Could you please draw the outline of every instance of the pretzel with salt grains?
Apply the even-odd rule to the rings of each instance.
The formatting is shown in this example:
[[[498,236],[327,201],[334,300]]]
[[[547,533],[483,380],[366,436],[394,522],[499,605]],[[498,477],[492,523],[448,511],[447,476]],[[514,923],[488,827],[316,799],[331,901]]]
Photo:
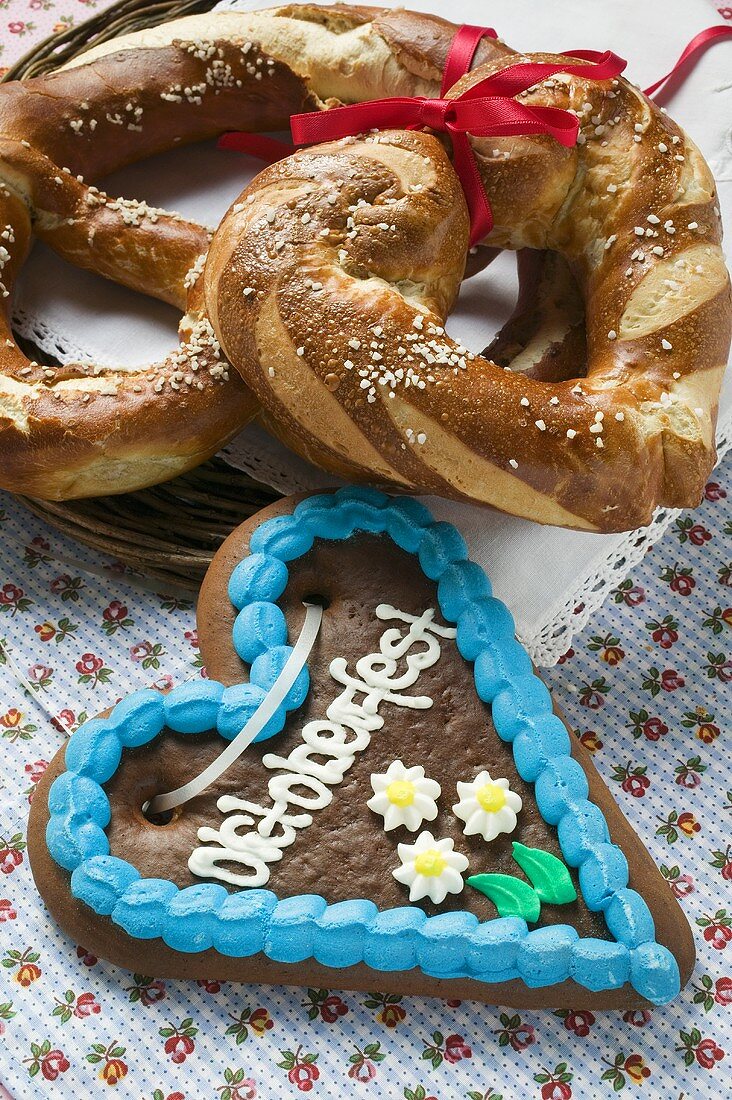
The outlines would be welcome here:
[[[564,372],[553,379],[507,370],[461,346],[447,335],[443,326],[459,290],[467,250],[468,218],[461,190],[442,144],[425,132],[387,131],[315,146],[267,169],[247,188],[216,232],[204,273],[207,308],[226,353],[266,409],[266,421],[289,446],[324,468],[346,478],[484,503],[541,522],[608,533],[649,523],[655,506],[696,506],[713,463],[717,399],[729,349],[731,308],[713,180],[695,145],[671,120],[625,79],[598,82],[560,73],[524,93],[524,103],[574,111],[581,123],[578,147],[567,149],[543,136],[471,139],[496,224],[487,241],[502,247],[547,249],[567,259],[585,301],[587,361],[564,357]],[[507,64],[500,56],[467,74],[449,93],[454,97]],[[532,55],[531,60],[562,64],[561,55]]]
[[[372,299],[391,288],[389,339],[418,335],[412,324],[434,325],[425,345],[434,382],[418,365],[425,354],[410,344],[399,386],[370,366],[353,391],[335,331],[325,358],[314,350],[308,325],[320,335],[325,318],[316,311],[294,343],[275,324],[269,350],[230,330],[240,319],[270,342],[267,326],[258,325],[264,278],[274,279],[272,256],[238,287],[230,320],[221,316],[213,261],[208,266],[206,304],[200,276],[210,237],[202,227],[133,201],[113,200],[87,184],[134,160],[230,129],[278,129],[296,112],[393,95],[436,97],[455,27],[435,16],[367,8],[296,5],[254,13],[215,13],[178,20],[95,46],[56,74],[0,86],[0,277],[9,295],[29,246],[31,231],[73,262],[185,309],[182,346],[163,364],[134,371],[79,364],[43,367],[20,354],[6,321],[0,337],[0,487],[53,499],[120,491],[166,479],[206,458],[258,411],[258,399],[229,369],[218,340],[234,355],[239,338],[248,344],[237,364],[266,403],[268,420],[302,453],[348,476],[480,500],[542,520],[608,530],[644,521],[654,502],[693,503],[713,458],[713,414],[728,334],[729,311],[708,169],[686,138],[625,84],[603,89],[557,77],[532,95],[565,107],[567,85],[590,142],[575,152],[557,148],[546,138],[474,141],[496,222],[490,245],[557,249],[567,255],[587,297],[590,364],[587,397],[565,382],[583,360],[584,345],[572,277],[558,252],[538,259],[536,303],[523,294],[517,314],[495,346],[498,362],[525,372],[522,382],[465,353],[443,368],[457,348],[438,331],[454,299],[464,260],[464,206],[444,154],[431,138],[415,137],[421,152],[405,147],[400,170],[417,173],[414,194],[404,203],[395,184],[395,215],[372,254],[346,232],[345,247]],[[661,135],[684,150],[643,162],[660,173],[658,194],[648,194],[649,178],[632,182],[662,219],[658,233],[683,245],[692,231],[705,277],[667,279],[653,250],[667,246],[645,238],[626,259],[625,229],[605,237],[607,263],[593,263],[581,246],[609,222],[600,206],[614,193],[601,177],[613,163],[619,172],[618,203],[627,207],[626,146],[646,149]],[[644,328],[643,309],[680,311],[682,294],[662,291],[666,281],[691,292],[679,342],[671,320],[660,338],[673,346],[660,359]],[[267,220],[278,263],[296,269],[298,249],[309,251],[322,213],[316,208],[285,243]],[[614,286],[627,262],[626,326],[595,308],[612,297],[594,292],[607,276]],[[621,148],[598,135],[626,133],[608,108],[614,96],[618,110],[634,103],[636,133]],[[350,186],[373,154],[373,141],[341,149]],[[514,53],[502,43],[484,39],[474,62],[501,68]],[[688,177],[686,222],[664,222],[683,208],[669,192],[669,169]],[[307,164],[317,173],[321,161],[312,153],[266,175],[251,194]],[[615,392],[631,413],[622,431],[603,414]],[[290,361],[289,399],[274,395],[269,382]],[[301,307],[329,298],[315,269]],[[432,169],[439,184],[420,214],[416,199]],[[409,420],[397,425],[377,397],[386,385],[391,412],[404,405]],[[409,263],[399,259],[407,206],[420,215],[408,222]],[[348,294],[334,316],[345,329],[355,322]],[[605,373],[601,335],[620,335]],[[573,448],[561,448],[560,420],[572,419]],[[445,398],[436,430],[428,430],[436,390]],[[237,208],[217,238],[221,260]],[[356,237],[365,217],[354,185]],[[400,173],[382,164],[384,193]],[[631,371],[628,364],[649,352],[649,368]],[[586,222],[586,234],[575,232],[568,210]],[[264,363],[281,340],[283,361]],[[540,442],[518,433],[533,422]],[[393,319],[403,309],[407,335]],[[299,392],[301,368],[311,370]]]
[[[170,478],[209,457],[256,414],[259,403],[224,359],[204,306],[199,276],[211,236],[207,229],[138,201],[112,198],[91,185],[116,169],[182,143],[209,138],[230,129],[271,130],[285,128],[292,114],[343,98],[363,99],[393,94],[435,94],[455,27],[434,17],[343,7],[296,6],[253,13],[212,13],[178,20],[95,46],[57,73],[0,86],[0,291],[6,307],[34,234],[71,262],[174,305],[183,311],[180,346],[164,362],[135,369],[80,363],[58,366],[30,361],[17,346],[6,315],[0,319],[0,487],[40,497],[58,499],[121,492]],[[506,48],[488,41],[482,49],[483,58]]]

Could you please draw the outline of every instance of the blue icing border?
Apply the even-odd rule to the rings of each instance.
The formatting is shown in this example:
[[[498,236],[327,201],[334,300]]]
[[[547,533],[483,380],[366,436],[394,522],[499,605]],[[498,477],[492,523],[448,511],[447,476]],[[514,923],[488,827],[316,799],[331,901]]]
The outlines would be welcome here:
[[[139,939],[160,937],[175,950],[194,953],[211,947],[233,958],[262,953],[275,960],[294,964],[311,957],[334,969],[362,962],[381,972],[419,968],[428,975],[496,983],[518,978],[531,987],[549,986],[570,978],[592,992],[618,988],[628,981],[648,1001],[662,1005],[679,993],[680,979],[675,955],[655,941],[655,925],[645,900],[628,886],[628,866],[622,851],[611,842],[603,813],[588,799],[587,777],[571,756],[570,738],[562,722],[552,712],[551,697],[514,635],[513,619],[493,594],[484,570],[468,559],[466,545],[455,527],[434,521],[426,507],[409,498],[391,498],[375,490],[349,487],[301,501],[292,513],[263,522],[251,536],[251,554],[236,566],[229,580],[229,596],[238,613],[232,637],[238,653],[251,667],[251,683],[228,688],[212,681],[183,684],[164,696],[152,690],[139,691],[119,702],[107,719],[91,719],[71,737],[66,752],[67,771],[55,780],[49,794],[48,849],[56,862],[71,873],[71,894]],[[545,820],[556,827],[565,862],[578,869],[582,893],[591,910],[603,912],[613,941],[580,937],[572,927],[557,925],[530,930],[522,919],[510,917],[480,922],[472,913],[454,912],[429,917],[415,905],[380,911],[371,900],[357,899],[329,905],[316,894],[280,899],[269,890],[254,889],[231,895],[222,885],[203,883],[181,889],[164,879],[143,879],[132,865],[110,854],[106,832],[111,810],[103,787],[119,766],[123,748],[144,745],[169,727],[185,735],[217,729],[225,739],[235,736],[279,673],[290,652],[282,613],[276,603],[288,584],[287,563],[307,553],[316,538],[344,540],[357,531],[385,533],[401,548],[417,556],[424,573],[437,582],[437,599],[445,620],[456,623],[459,652],[473,664],[477,695],[491,706],[497,734],[511,744],[517,772],[535,785],[536,804]],[[258,739],[274,735],[306,697],[310,679],[305,668],[282,706]]]

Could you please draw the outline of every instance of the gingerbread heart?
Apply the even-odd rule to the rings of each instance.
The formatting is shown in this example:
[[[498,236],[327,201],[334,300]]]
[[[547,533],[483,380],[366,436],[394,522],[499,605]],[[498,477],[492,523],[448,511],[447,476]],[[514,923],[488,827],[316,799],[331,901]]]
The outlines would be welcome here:
[[[519,1007],[626,1008],[673,999],[694,965],[693,938],[678,904],[577,741],[570,734],[515,635],[511,614],[493,595],[484,570],[469,560],[462,536],[414,500],[351,488],[281,501],[237,529],[220,549],[203,584],[198,611],[200,645],[211,679],[182,684],[166,695],[147,689],[122,700],[108,716],[87,722],[55,757],[33,799],[29,828],[30,859],[38,887],[57,923],[96,954],[131,970],[171,977],[271,982],[469,998]],[[245,726],[249,730],[283,684],[289,670],[292,685],[250,746],[205,789],[162,818],[145,814],[147,802],[202,773]],[[303,669],[292,674],[292,641],[302,629],[308,603],[323,606],[321,629]]]

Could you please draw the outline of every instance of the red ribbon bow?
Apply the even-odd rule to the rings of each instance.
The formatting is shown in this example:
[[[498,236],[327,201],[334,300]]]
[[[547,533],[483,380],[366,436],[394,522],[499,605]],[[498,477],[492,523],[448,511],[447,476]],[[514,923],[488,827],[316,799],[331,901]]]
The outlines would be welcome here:
[[[294,140],[300,144],[336,139],[374,128],[427,127],[451,134],[455,166],[464,188],[471,218],[471,246],[489,233],[493,223],[491,210],[467,134],[494,136],[524,133],[548,133],[566,147],[576,143],[579,125],[575,116],[557,109],[525,106],[512,97],[558,71],[599,80],[615,77],[625,68],[625,61],[609,51],[603,54],[593,51],[572,51],[570,56],[589,62],[583,66],[518,63],[486,79],[456,98],[446,99],[446,94],[469,69],[482,37],[497,37],[494,29],[465,25],[458,29],[450,48],[443,75],[440,99],[392,98],[293,116],[291,121]],[[219,138],[219,147],[249,154],[270,163],[294,153],[294,147],[262,134],[230,132]],[[671,70],[644,91],[649,97],[713,42],[732,37],[732,26],[718,25],[704,29],[693,38]]]
[[[294,115],[291,119],[293,139],[299,145],[335,140],[372,129],[413,129],[425,127],[451,134],[454,166],[466,196],[471,222],[470,246],[485,238],[493,226],[492,212],[468,136],[503,136],[538,133],[549,134],[564,146],[574,146],[580,123],[575,115],[557,108],[525,105],[512,97],[559,72],[600,80],[612,79],[623,71],[627,62],[611,52],[574,51],[572,56],[588,62],[584,65],[520,62],[485,78],[458,96],[448,99],[444,95],[470,67],[480,40],[487,35],[495,37],[495,31],[472,26],[462,26],[455,35],[444,70],[440,98],[396,97],[344,106],[325,111]]]

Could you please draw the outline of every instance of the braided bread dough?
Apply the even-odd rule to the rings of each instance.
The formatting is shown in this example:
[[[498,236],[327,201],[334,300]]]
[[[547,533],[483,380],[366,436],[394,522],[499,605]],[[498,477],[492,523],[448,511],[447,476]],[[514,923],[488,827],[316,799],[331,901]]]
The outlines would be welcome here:
[[[730,294],[712,178],[698,150],[679,128],[625,80],[597,83],[560,74],[529,91],[525,102],[574,110],[581,120],[580,143],[570,150],[542,136],[472,140],[497,223],[489,241],[504,247],[550,249],[567,259],[585,301],[588,362],[566,355],[559,375],[536,377],[504,368],[460,346],[445,333],[444,323],[459,289],[467,249],[468,219],[461,189],[441,143],[424,132],[383,132],[314,147],[268,169],[253,181],[226,216],[213,241],[205,272],[206,303],[223,348],[266,408],[267,422],[294,450],[343,477],[483,503],[543,522],[595,531],[621,531],[649,522],[656,505],[696,505],[714,461],[714,428],[719,387],[730,344]],[[499,57],[464,77],[450,94],[458,93],[507,63]],[[535,60],[559,62],[556,56],[536,55]]]
[[[205,228],[140,202],[116,199],[90,185],[116,169],[176,145],[207,138],[229,129],[271,130],[284,128],[293,112],[317,108],[328,96],[375,97],[392,94],[434,94],[455,27],[427,16],[387,16],[378,30],[370,10],[341,8],[329,13],[306,6],[248,14],[218,13],[186,18],[99,45],[54,74],[0,86],[0,277],[6,305],[34,233],[71,262],[179,307],[183,313],[180,347],[163,362],[134,369],[79,363],[59,367],[30,361],[16,345],[6,316],[0,320],[0,487],[44,498],[60,499],[126,491],[175,476],[211,456],[257,413],[257,400],[225,362],[205,310],[198,280],[211,235]],[[403,63],[401,39],[409,41]]]
[[[366,8],[293,6],[261,12],[197,15],[101,44],[56,74],[0,87],[0,278],[9,293],[34,233],[70,260],[184,309],[181,346],[165,363],[132,371],[75,364],[56,369],[29,362],[16,347],[6,321],[0,337],[0,486],[52,499],[119,492],[174,476],[212,454],[264,405],[266,422],[290,445],[328,470],[362,480],[478,501],[546,522],[608,532],[646,523],[655,504],[694,505],[712,464],[717,393],[729,342],[729,281],[722,261],[712,179],[691,141],[629,84],[599,85],[559,75],[532,92],[527,101],[573,108],[581,116],[584,145],[569,151],[542,137],[475,140],[474,146],[495,215],[491,246],[556,250],[536,257],[517,314],[492,350],[496,363],[459,348],[441,331],[462,277],[467,236],[464,200],[442,145],[427,135],[387,135],[307,152],[266,171],[232,210],[215,238],[203,288],[199,277],[210,238],[206,230],[181,218],[107,196],[83,182],[165,149],[232,129],[281,129],[292,113],[338,102],[402,94],[435,96],[455,26],[433,16]],[[505,65],[513,52],[499,41],[482,41],[474,70],[452,92]],[[577,282],[585,299],[588,365]],[[224,356],[233,360],[251,389],[240,383]]]

